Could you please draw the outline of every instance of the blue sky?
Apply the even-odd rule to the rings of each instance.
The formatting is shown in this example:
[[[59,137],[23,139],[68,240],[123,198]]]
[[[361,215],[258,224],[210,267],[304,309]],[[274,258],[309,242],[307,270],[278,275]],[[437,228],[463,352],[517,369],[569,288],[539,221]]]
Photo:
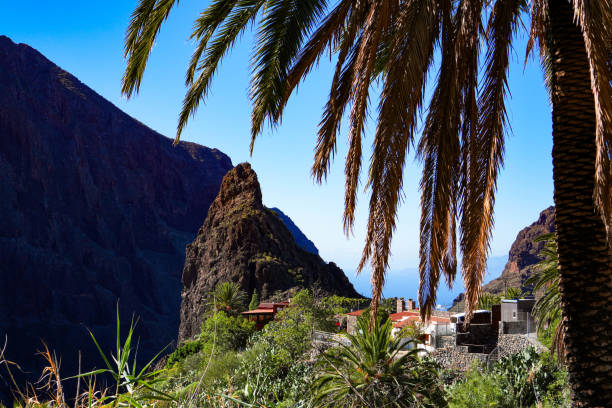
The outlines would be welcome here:
[[[341,218],[343,208],[344,158],[347,150],[345,132],[340,140],[335,162],[327,183],[316,185],[310,176],[317,127],[331,82],[331,63],[327,60],[302,84],[286,110],[282,126],[275,130],[266,130],[256,143],[253,157],[249,157],[250,113],[248,93],[252,36],[248,33],[223,62],[208,99],[183,133],[183,139],[220,149],[231,157],[234,164],[249,160],[259,175],[265,205],[282,208],[318,247],[323,258],[338,263],[351,278],[361,253],[367,214],[367,197],[362,194],[359,201],[354,235],[348,238],[342,233]],[[62,68],[70,72],[121,109],[162,134],[173,137],[184,92],[184,76],[187,63],[194,46],[188,39],[193,21],[209,1],[183,0],[174,10],[163,29],[152,53],[139,95],[127,101],[120,94],[120,82],[125,63],[123,59],[123,39],[130,15],[136,4],[136,0],[103,2],[75,0],[51,1],[4,2],[0,16],[0,33],[37,49]],[[505,256],[520,229],[536,220],[539,212],[553,203],[551,151],[551,114],[540,68],[535,60],[523,66],[525,37],[521,36],[515,45],[510,77],[511,94],[509,112],[512,134],[507,140],[504,170],[499,178],[495,212],[495,228],[491,245],[491,256]],[[421,167],[412,154],[405,169],[405,200],[399,212],[398,226],[393,243],[392,270],[404,270],[418,265],[419,182]],[[366,127],[366,145],[371,145],[374,121]]]

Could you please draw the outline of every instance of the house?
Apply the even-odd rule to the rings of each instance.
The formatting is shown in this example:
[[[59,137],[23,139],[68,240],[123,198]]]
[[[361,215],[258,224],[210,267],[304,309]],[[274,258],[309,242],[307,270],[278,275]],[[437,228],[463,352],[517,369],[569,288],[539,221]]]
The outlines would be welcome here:
[[[456,330],[455,343],[456,347],[462,347],[469,353],[489,354],[496,346],[498,341],[498,331],[501,318],[501,312],[500,305],[493,305],[492,310],[479,310],[475,311],[469,324],[465,324],[465,313],[454,314],[451,318]]]
[[[409,298],[407,302],[402,298],[396,299],[396,312],[389,315],[389,317],[393,323],[392,335],[397,336],[401,334],[404,328],[411,326],[417,327],[422,334],[421,340],[423,343],[417,346],[430,351],[436,348],[439,341],[442,336],[450,336],[454,334],[454,329],[450,319],[450,314],[438,311],[426,322],[422,322],[420,316],[420,311],[416,306],[416,302]],[[347,313],[347,331],[350,335],[355,333],[357,318],[362,315],[365,309]],[[408,344],[408,341],[405,348],[410,348],[414,347],[414,343]]]
[[[535,303],[535,299],[531,298],[524,299],[503,299],[501,302],[501,330],[503,334],[536,334],[536,323],[531,313]]]
[[[290,305],[290,303],[286,301],[282,302],[274,303],[260,303],[256,309],[240,313],[251,321],[255,322],[255,326],[257,330],[261,330],[266,324],[274,319],[278,311]]]

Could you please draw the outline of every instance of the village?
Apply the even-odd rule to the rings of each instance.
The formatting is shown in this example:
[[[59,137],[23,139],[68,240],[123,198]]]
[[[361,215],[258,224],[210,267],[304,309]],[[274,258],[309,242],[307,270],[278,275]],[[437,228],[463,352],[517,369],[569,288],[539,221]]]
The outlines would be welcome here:
[[[491,306],[491,310],[476,310],[469,324],[465,324],[465,313],[450,311],[434,310],[428,321],[422,321],[419,308],[413,299],[393,298],[396,307],[389,315],[393,325],[392,335],[395,339],[399,336],[405,340],[403,349],[407,351],[416,348],[428,353],[444,368],[459,371],[467,371],[475,359],[488,366],[503,357],[511,355],[531,347],[541,351],[546,348],[537,341],[536,323],[532,313],[535,302],[533,297],[513,299],[501,299],[500,303]],[[357,319],[369,309],[360,309],[335,316],[337,329],[335,333],[312,330],[313,345],[317,345],[320,351],[338,344],[350,344],[345,334],[356,335]],[[243,316],[254,323],[257,330],[263,329],[266,324],[274,320],[278,312],[292,305],[290,300],[276,303],[260,303],[256,309],[242,312]]]

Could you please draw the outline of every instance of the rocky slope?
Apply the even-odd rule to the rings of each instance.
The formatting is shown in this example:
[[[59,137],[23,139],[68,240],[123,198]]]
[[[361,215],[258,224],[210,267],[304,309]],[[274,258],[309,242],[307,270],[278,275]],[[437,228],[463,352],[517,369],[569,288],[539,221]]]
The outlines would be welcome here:
[[[218,150],[184,142],[175,148],[171,140],[155,132],[124,113],[32,48],[0,35],[0,235],[0,338],[8,337],[8,357],[38,378],[34,354],[44,340],[61,355],[64,377],[72,373],[78,350],[84,350],[84,360],[98,365],[97,352],[91,345],[85,327],[90,328],[109,350],[114,335],[115,305],[119,298],[124,323],[134,314],[139,316],[140,360],[147,358],[175,339],[179,324],[181,277],[186,244],[193,239],[219,189],[221,179],[232,166],[230,159]]]
[[[544,234],[554,232],[554,207],[551,206],[540,213],[538,220],[533,223],[519,232],[509,252],[508,260],[500,277],[491,281],[484,286],[483,290],[492,293],[503,293],[506,287],[522,287],[525,281],[531,274],[535,265],[540,261],[538,254],[544,248],[545,242],[532,242],[538,237]]]
[[[524,283],[531,275],[535,266],[540,260],[538,254],[544,248],[545,242],[532,242],[538,237],[544,234],[555,232],[554,221],[554,207],[552,206],[540,212],[538,220],[521,230],[513,243],[509,252],[508,260],[502,272],[501,276],[491,281],[483,286],[483,291],[498,294],[504,293],[506,287],[518,287],[523,288]],[[450,310],[455,311],[463,311],[464,294],[460,293],[454,300],[453,305]]]
[[[235,281],[250,295],[256,288],[262,300],[274,297],[284,298],[299,288],[317,286],[324,292],[353,297],[360,297],[341,269],[332,263],[325,263],[318,255],[305,251],[297,245],[290,232],[277,214],[263,205],[260,187],[257,176],[248,163],[241,163],[224,176],[219,193],[209,210],[208,215],[195,240],[187,246],[185,264],[182,277],[183,285],[179,342],[198,334],[206,306],[206,295],[219,283],[225,281]]]
[[[269,209],[277,214],[291,233],[297,245],[304,250],[313,254],[318,255],[319,251],[315,245],[299,228],[292,220],[291,218],[284,213],[278,208],[273,207]]]

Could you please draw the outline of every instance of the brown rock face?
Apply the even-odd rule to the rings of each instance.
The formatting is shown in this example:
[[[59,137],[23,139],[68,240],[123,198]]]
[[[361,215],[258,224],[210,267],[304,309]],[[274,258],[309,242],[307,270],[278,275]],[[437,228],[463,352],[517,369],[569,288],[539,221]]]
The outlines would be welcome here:
[[[78,349],[82,350],[84,363],[100,366],[101,362],[85,328],[91,328],[106,350],[110,349],[114,340],[115,305],[119,297],[122,321],[128,324],[132,314],[138,315],[139,362],[149,358],[175,339],[179,324],[181,277],[186,244],[193,240],[219,190],[222,177],[232,166],[230,159],[219,151],[187,142],[173,148],[172,142],[124,113],[32,48],[0,35],[0,340],[8,336],[7,358],[17,362],[37,379],[40,373],[35,354],[43,339],[62,356],[62,373],[64,377],[75,374]]]
[[[360,297],[341,269],[332,263],[326,263],[317,255],[303,250],[295,242],[290,232],[277,214],[263,205],[257,176],[248,163],[241,163],[225,175],[217,197],[210,207],[208,215],[195,240],[187,246],[185,265],[183,271],[183,286],[179,341],[187,339],[198,333],[206,307],[205,297],[219,282],[230,281],[236,282],[250,295],[256,288],[262,299],[281,298],[298,289],[311,287],[315,284],[326,293],[354,297]]]
[[[496,294],[504,293],[506,288],[514,287],[523,288],[524,282],[530,277],[534,267],[540,260],[538,254],[544,248],[545,242],[532,242],[541,235],[551,233],[555,231],[554,222],[554,206],[551,206],[540,213],[538,220],[520,231],[517,236],[510,249],[508,259],[501,276],[491,281],[483,286],[483,291]],[[456,312],[462,312],[464,308],[465,297],[464,293],[460,293],[454,300],[450,310]]]
[[[540,213],[538,220],[518,233],[517,237],[510,249],[507,263],[500,277],[493,280],[484,286],[483,290],[492,293],[499,293],[504,292],[505,287],[522,287],[525,281],[531,274],[535,265],[540,261],[538,254],[544,248],[545,242],[532,242],[541,235],[551,233],[555,231],[554,222],[554,207],[551,206]]]

